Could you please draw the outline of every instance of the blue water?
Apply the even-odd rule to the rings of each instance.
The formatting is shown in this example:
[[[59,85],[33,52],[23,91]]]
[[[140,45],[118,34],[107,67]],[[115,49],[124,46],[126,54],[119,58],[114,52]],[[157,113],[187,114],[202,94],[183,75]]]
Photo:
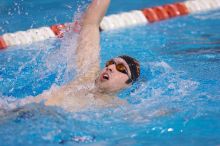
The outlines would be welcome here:
[[[141,60],[141,76],[139,81],[130,88],[119,93],[119,97],[129,102],[131,106],[124,106],[112,109],[93,110],[77,113],[68,113],[57,107],[46,107],[40,104],[30,104],[10,112],[6,109],[0,109],[0,146],[13,145],[114,145],[122,146],[129,145],[141,146],[150,145],[216,146],[220,144],[220,51],[220,10],[182,17],[156,23],[101,33],[101,67],[109,58],[124,54],[130,55]],[[71,50],[68,50],[68,38],[63,39],[53,39],[25,46],[19,46],[11,47],[0,52],[0,103],[6,103],[19,99],[37,95],[55,85],[62,85],[74,78],[74,69],[68,66],[71,62]],[[70,21],[73,17],[73,13],[78,9],[81,10],[87,1],[66,1],[62,3],[57,0],[49,0],[42,2],[16,0],[18,1],[0,1],[0,33],[10,32]],[[154,2],[144,1],[132,2],[128,0],[119,1],[113,0],[108,13],[109,14],[172,2],[159,0]]]

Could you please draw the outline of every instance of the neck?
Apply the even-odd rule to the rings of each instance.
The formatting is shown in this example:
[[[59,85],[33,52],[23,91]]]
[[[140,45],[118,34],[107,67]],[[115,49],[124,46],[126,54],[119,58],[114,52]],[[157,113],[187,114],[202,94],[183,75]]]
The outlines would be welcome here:
[[[92,93],[94,94],[96,99],[99,99],[106,100],[106,101],[114,98],[116,93],[114,92],[109,92],[105,90],[101,89],[96,86],[94,86],[96,87],[92,89],[91,92]]]
[[[96,94],[101,94],[99,95],[103,94],[102,95],[106,94],[110,95],[114,95],[117,93],[108,91],[98,88],[96,85],[95,88],[91,91]]]

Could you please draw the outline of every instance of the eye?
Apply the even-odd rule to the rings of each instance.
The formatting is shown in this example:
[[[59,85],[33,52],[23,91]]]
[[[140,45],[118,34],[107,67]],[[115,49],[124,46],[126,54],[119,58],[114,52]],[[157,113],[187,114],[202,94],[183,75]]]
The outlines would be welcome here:
[[[125,74],[128,74],[126,67],[122,64],[117,64],[116,67],[117,70]]]
[[[112,60],[111,60],[107,62],[105,66],[107,67],[107,66],[115,64],[116,63]]]

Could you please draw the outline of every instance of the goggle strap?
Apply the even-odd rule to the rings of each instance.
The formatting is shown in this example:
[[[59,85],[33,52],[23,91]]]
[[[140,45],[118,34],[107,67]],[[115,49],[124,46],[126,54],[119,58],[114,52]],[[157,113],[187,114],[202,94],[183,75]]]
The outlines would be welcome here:
[[[125,83],[128,84],[132,82],[132,79],[129,78]]]

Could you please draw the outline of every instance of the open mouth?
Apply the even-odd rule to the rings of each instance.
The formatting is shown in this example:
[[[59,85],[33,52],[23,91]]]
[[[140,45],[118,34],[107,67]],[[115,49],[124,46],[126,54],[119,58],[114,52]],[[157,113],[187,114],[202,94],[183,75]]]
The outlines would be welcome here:
[[[109,80],[109,75],[107,73],[103,73],[101,77],[102,77],[103,80]]]

